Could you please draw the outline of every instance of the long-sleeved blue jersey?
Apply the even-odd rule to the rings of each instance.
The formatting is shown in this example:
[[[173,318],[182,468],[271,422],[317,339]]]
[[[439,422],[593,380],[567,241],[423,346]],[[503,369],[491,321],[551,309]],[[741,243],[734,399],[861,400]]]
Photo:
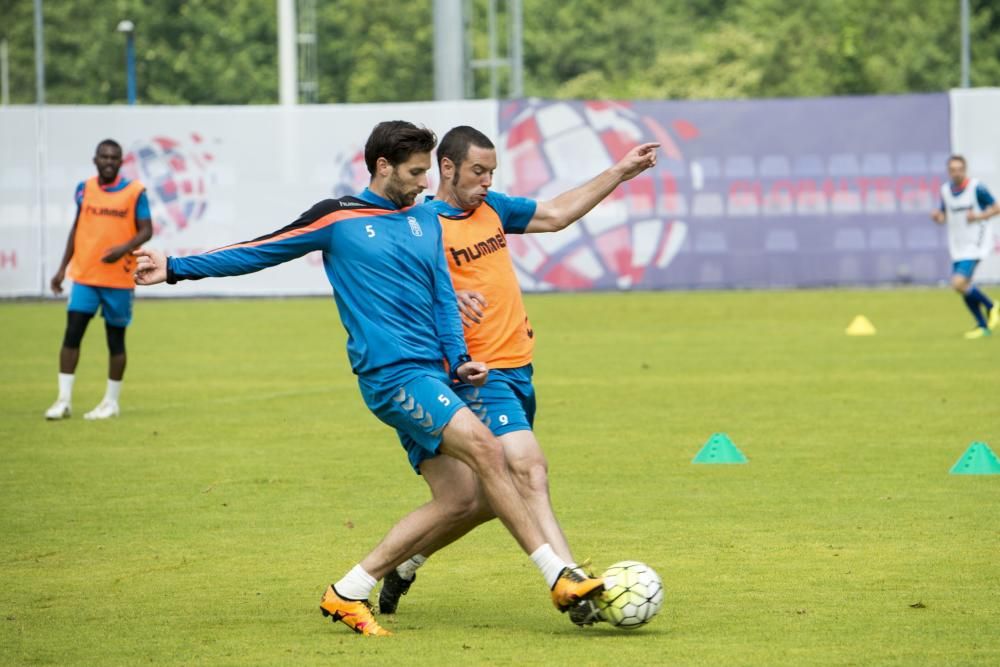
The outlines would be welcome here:
[[[286,262],[317,250],[322,251],[324,264],[342,322],[348,333],[347,351],[354,373],[362,375],[405,361],[447,361],[452,370],[468,359],[456,299],[443,249],[441,227],[436,215],[421,206],[399,210],[394,204],[367,189],[358,196],[320,201],[287,227],[250,241],[227,246],[201,255],[167,258],[168,281],[242,275]]]

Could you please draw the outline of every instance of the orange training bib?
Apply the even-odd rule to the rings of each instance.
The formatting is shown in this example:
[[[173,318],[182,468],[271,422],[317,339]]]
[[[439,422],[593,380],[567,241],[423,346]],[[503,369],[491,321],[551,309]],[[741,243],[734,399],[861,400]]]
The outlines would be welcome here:
[[[137,230],[135,216],[137,200],[145,188],[137,181],[133,181],[117,192],[105,192],[98,184],[97,177],[92,177],[85,182],[74,239],[74,249],[70,267],[70,277],[78,283],[101,287],[134,288],[135,261],[130,253],[113,263],[105,263],[100,260],[110,248],[127,242],[135,236]]]
[[[474,290],[483,294],[488,304],[484,311],[485,315],[480,324],[464,327],[466,341],[470,356],[475,360],[485,362],[492,368],[517,368],[531,363],[534,344],[534,334],[526,313],[519,284],[512,264],[502,223],[496,211],[484,202],[467,217],[457,218],[439,216],[442,225],[445,250],[455,290]]]

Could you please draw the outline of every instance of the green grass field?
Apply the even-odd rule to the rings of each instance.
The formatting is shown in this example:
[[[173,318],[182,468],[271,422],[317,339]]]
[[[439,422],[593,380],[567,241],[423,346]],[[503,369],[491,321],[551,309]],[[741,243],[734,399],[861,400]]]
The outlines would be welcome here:
[[[540,574],[495,521],[431,559],[397,615],[382,620],[397,636],[367,640],[321,618],[317,606],[322,589],[356,563],[397,518],[427,498],[426,487],[409,469],[393,433],[366,411],[346,362],[343,330],[330,300],[139,301],[129,340],[130,362],[118,421],[91,424],[81,418],[103,395],[106,355],[100,324],[89,331],[76,384],[73,420],[46,424],[41,415],[55,397],[56,358],[65,317],[62,303],[1,303],[0,470],[0,664],[119,665],[147,664],[286,665],[420,664],[741,665],[1000,664],[1000,476],[949,476],[948,470],[972,441],[982,439],[1000,451],[1000,340],[963,341],[970,320],[956,296],[943,290],[536,295],[527,300],[538,337],[539,438],[549,456],[554,502],[578,557],[591,557],[599,568],[630,557],[657,568],[668,589],[663,613],[642,630],[578,629],[552,608]],[[715,431],[726,431],[750,458],[749,466],[695,466],[689,461]],[[860,312],[880,329],[874,338],[847,338],[842,329]]]

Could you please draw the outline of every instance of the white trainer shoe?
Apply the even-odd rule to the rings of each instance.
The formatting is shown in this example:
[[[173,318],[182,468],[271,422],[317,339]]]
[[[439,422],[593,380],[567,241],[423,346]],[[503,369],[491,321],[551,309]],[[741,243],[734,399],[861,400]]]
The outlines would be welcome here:
[[[71,405],[69,401],[62,399],[58,399],[45,413],[45,418],[48,420],[59,420],[69,418],[71,415]]]
[[[84,415],[84,419],[89,420],[101,420],[119,416],[119,406],[117,402],[103,399],[100,404],[91,411]]]

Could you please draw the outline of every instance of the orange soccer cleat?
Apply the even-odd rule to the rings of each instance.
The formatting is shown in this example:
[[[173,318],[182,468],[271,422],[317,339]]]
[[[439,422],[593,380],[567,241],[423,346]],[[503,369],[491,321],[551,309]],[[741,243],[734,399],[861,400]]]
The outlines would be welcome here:
[[[551,593],[552,601],[560,612],[566,612],[581,600],[587,600],[597,597],[604,589],[603,579],[588,576],[581,571],[568,568],[564,568],[552,588]]]
[[[340,597],[331,584],[327,589],[321,600],[320,608],[324,617],[332,617],[332,622],[340,621],[356,632],[368,636],[392,636],[391,632],[381,627],[375,619],[371,608],[368,602],[363,600],[350,600]]]

